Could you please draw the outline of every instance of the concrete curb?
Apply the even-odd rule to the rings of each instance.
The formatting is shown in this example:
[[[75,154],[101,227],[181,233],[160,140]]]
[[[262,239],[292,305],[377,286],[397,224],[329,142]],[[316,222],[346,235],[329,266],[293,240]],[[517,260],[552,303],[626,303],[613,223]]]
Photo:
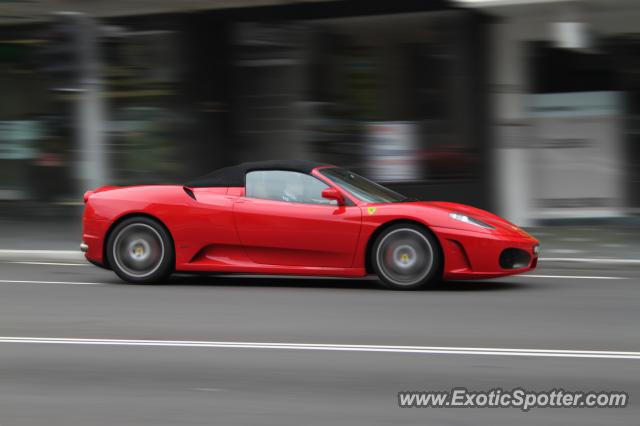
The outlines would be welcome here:
[[[56,262],[85,263],[87,262],[82,252],[73,250],[22,250],[0,249],[0,262]],[[640,265],[640,259],[593,258],[551,258],[543,257],[538,261],[542,264],[556,265],[570,263],[582,264],[609,265]]]
[[[83,252],[71,250],[20,250],[0,249],[0,261],[9,262],[59,262],[82,263],[86,263]]]

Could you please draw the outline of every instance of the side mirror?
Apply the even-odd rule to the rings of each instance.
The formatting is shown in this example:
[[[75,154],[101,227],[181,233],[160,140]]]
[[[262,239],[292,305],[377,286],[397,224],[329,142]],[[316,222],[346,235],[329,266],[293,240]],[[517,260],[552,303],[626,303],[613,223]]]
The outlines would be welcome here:
[[[327,188],[322,191],[322,197],[329,200],[336,200],[338,206],[342,206],[345,205],[345,200],[343,196],[337,189],[333,188]]]

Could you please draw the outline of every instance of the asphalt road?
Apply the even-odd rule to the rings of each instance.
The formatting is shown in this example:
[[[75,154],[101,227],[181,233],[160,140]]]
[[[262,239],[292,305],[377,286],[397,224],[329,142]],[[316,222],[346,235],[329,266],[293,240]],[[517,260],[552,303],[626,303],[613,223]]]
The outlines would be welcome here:
[[[432,290],[406,293],[381,290],[373,280],[318,280],[295,278],[179,276],[162,285],[131,285],[120,282],[112,273],[91,266],[0,263],[0,425],[279,425],[432,425],[542,425],[635,425],[640,415],[640,357],[626,359],[547,356],[511,356],[476,353],[403,353],[399,351],[317,350],[302,344],[514,349],[635,352],[640,351],[640,267],[588,264],[561,268],[544,266],[527,276],[468,283],[458,282],[443,284]],[[526,413],[514,408],[398,408],[397,392],[407,390],[446,390],[457,387],[479,390],[521,387],[536,391],[553,389],[626,391],[631,396],[627,408],[536,408]],[[58,342],[12,341],[7,337],[101,339],[101,344],[76,344],[87,340]],[[236,347],[191,347],[179,344],[184,341],[231,342]],[[257,342],[293,344],[289,349],[258,347]],[[104,339],[130,339],[139,342],[132,346]],[[161,341],[153,347],[143,342],[148,340]]]

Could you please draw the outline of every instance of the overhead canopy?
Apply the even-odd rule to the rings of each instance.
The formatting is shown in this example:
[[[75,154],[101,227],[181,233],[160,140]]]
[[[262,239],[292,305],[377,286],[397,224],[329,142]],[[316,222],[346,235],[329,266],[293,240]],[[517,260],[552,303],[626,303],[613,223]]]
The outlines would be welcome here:
[[[366,0],[232,0],[113,0],[109,1],[47,0],[0,0],[0,24],[21,24],[33,22],[46,22],[52,20],[56,12],[65,11],[79,12],[95,18],[106,18],[168,14],[175,14],[213,12],[226,10],[235,11],[234,18],[243,17],[248,13],[253,18],[257,17],[272,16],[276,11],[276,19],[304,19],[337,16],[349,16],[408,12],[422,10],[441,10],[454,4],[449,0]],[[276,10],[281,10],[282,16],[278,18]],[[596,0],[602,2],[611,3],[611,0]]]
[[[251,171],[262,170],[278,170],[293,171],[308,174],[315,168],[321,166],[326,166],[323,163],[297,160],[273,160],[269,161],[249,162],[216,170],[208,174],[193,180],[184,185],[188,187],[243,187],[245,184],[245,175]]]

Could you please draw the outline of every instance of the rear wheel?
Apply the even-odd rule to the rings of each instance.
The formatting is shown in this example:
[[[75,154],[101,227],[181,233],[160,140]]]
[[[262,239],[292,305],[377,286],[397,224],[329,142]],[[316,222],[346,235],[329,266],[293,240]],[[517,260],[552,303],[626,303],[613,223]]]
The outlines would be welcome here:
[[[145,217],[132,217],[118,224],[110,235],[107,245],[107,258],[112,269],[119,277],[128,282],[145,283],[155,282],[167,278],[173,270],[174,249],[170,236],[163,226],[153,219]]]
[[[371,263],[375,272],[386,287],[399,290],[415,290],[423,288],[435,281],[439,272],[442,258],[441,252],[435,237],[418,225],[406,224],[399,224],[390,227],[378,236],[373,246]]]

